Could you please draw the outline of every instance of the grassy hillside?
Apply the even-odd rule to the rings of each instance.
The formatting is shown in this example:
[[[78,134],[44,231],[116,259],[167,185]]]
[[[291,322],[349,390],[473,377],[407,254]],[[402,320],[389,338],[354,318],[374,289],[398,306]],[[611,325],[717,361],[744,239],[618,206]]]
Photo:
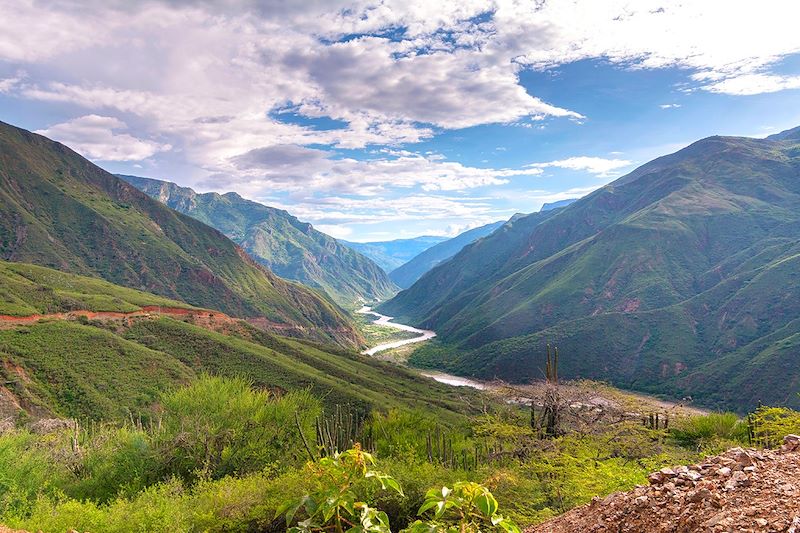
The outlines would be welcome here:
[[[800,147],[794,139],[776,140],[712,137],[656,160],[563,209],[521,217],[466,249],[381,307],[381,311],[436,330],[442,345],[423,349],[414,358],[420,364],[444,364],[453,371],[485,377],[497,376],[521,381],[542,376],[541,346],[548,341],[561,345],[563,375],[606,379],[620,385],[693,398],[707,405],[748,409],[760,401],[798,405],[799,372],[791,367],[796,320],[800,317],[800,285],[797,280],[800,226]]]
[[[372,260],[388,273],[397,268],[432,246],[448,239],[446,237],[428,236],[421,236],[416,238],[404,239],[398,239],[390,241],[361,243],[344,241],[340,242],[359,252]]]
[[[363,255],[316,230],[310,224],[302,222],[285,211],[269,207],[243,198],[235,193],[212,193],[198,194],[194,190],[168,182],[132,176],[119,176],[153,198],[180,212],[193,217],[217,229],[245,249],[252,257],[278,275],[323,290],[339,304],[349,308],[359,306],[361,297],[367,300],[384,300],[393,295],[397,289],[381,268]]]
[[[190,308],[187,304],[93,279],[26,264],[0,262],[0,314],[13,316],[0,321],[0,370],[5,384],[0,386],[0,415],[4,417],[51,416],[103,419],[121,419],[132,413],[146,413],[161,392],[193,381],[203,374],[246,378],[258,387],[280,392],[308,389],[328,405],[349,405],[360,410],[424,407],[448,415],[464,408],[448,395],[447,387],[404,369],[347,351],[296,339],[275,336],[243,321],[234,321],[219,314],[219,320],[200,320],[191,312],[181,319],[162,316],[157,312],[87,320],[81,316],[66,319],[46,318],[20,326],[12,317],[80,310],[130,313],[147,306]]]
[[[217,231],[196,220],[168,208],[91,163],[63,145],[18,128],[0,123],[0,248],[0,259],[33,263],[66,271],[97,276],[120,285],[143,290],[202,307],[214,307],[234,316],[267,318],[265,322],[281,325],[281,331],[351,345],[359,342],[358,335],[340,310],[317,293],[279,278],[253,261],[236,245]]]
[[[462,248],[480,238],[487,236],[504,224],[503,220],[466,231],[455,237],[439,243],[425,250],[409,261],[392,271],[388,277],[401,288],[408,288],[420,278],[423,274],[457,254]]]
[[[181,302],[112,284],[100,279],[70,274],[47,268],[29,264],[0,261],[0,315],[23,316],[80,310],[95,311],[128,312],[139,310],[143,306],[167,306],[191,309],[191,306]]]

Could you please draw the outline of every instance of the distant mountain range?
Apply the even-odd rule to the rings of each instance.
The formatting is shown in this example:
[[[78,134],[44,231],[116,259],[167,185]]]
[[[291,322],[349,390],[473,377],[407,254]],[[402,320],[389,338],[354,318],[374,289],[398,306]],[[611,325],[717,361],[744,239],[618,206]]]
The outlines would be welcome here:
[[[680,397],[690,395],[705,405],[746,410],[759,402],[800,406],[800,373],[800,127],[765,139],[711,136],[670,155],[655,160],[566,207],[516,218],[486,237],[470,245],[379,308],[383,312],[437,331],[441,343],[421,349],[411,360],[417,364],[438,366],[461,374],[522,382],[543,376],[545,342],[559,345],[561,376],[609,380],[620,386]]]
[[[63,145],[19,128],[0,122],[0,259],[38,264],[69,272],[100,277],[116,284],[146,291],[195,305],[220,310],[230,315],[260,320],[262,327],[287,334],[350,346],[357,346],[363,340],[340,308],[311,289],[283,280],[251,259],[243,250],[218,231],[199,221],[168,208],[117,177],[101,169]]]
[[[419,254],[409,261],[392,271],[389,276],[394,283],[402,288],[408,288],[423,275],[437,265],[447,260],[456,254],[465,246],[484,236],[491,234],[494,230],[503,225],[505,221],[498,221],[462,233],[457,236],[434,245]]]
[[[366,256],[372,260],[388,273],[399,267],[430,247],[448,239],[447,237],[431,236],[422,236],[413,238],[387,241],[359,243],[339,240],[344,244]]]
[[[190,188],[182,187],[170,182],[141,177],[120,175],[124,179],[153,198],[176,210],[199,220],[220,231],[239,245],[258,261],[280,276],[323,290],[341,305],[351,308],[360,304],[361,298],[384,300],[398,291],[382,269],[371,260],[333,238],[314,229],[312,225],[301,221],[287,212],[245,199],[235,193],[197,193]]]

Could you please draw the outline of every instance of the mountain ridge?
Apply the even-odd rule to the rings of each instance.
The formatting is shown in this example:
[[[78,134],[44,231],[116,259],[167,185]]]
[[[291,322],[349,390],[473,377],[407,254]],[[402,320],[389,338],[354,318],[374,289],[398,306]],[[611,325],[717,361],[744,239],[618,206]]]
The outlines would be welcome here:
[[[97,276],[113,283],[154,293],[202,307],[217,308],[235,317],[263,317],[265,327],[280,326],[282,331],[349,346],[361,344],[360,336],[340,309],[316,292],[281,279],[254,261],[239,247],[216,230],[164,206],[127,183],[98,167],[65,146],[44,137],[0,122],[0,201],[4,207],[0,215],[0,259],[37,264],[65,271]]]
[[[562,351],[563,376],[607,379],[620,386],[675,396],[702,398],[706,405],[744,410],[759,401],[796,404],[800,375],[790,369],[791,354],[798,345],[797,328],[799,285],[792,277],[798,261],[800,233],[800,151],[794,139],[776,140],[716,136],[702,139],[673,154],[656,159],[542,220],[542,213],[521,217],[507,227],[522,226],[517,233],[498,231],[467,248],[380,307],[380,311],[437,331],[442,346],[423,348],[411,361],[477,377],[525,380],[541,376],[545,342],[558,343]]]
[[[278,275],[321,290],[328,294],[340,305],[353,308],[360,305],[361,300],[383,300],[393,295],[397,289],[379,266],[366,257],[335,239],[314,229],[312,225],[301,221],[286,211],[246,199],[234,192],[219,193],[215,192],[199,193],[188,187],[183,187],[168,181],[129,175],[119,175],[126,181],[167,206],[199,220],[220,231],[239,245],[256,260]]]
[[[460,251],[464,246],[473,242],[478,239],[490,234],[505,223],[505,221],[499,221],[468,230],[452,238],[434,245],[419,254],[390,273],[389,278],[401,288],[408,288],[423,275],[433,267],[447,260]]]

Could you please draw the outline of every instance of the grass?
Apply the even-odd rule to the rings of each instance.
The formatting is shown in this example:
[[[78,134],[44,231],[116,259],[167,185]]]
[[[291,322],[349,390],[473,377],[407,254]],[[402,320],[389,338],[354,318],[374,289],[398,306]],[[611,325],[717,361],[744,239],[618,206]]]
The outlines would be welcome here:
[[[278,396],[239,379],[202,376],[189,386],[159,396],[160,423],[151,425],[110,424],[37,436],[17,429],[0,435],[0,521],[10,526],[49,533],[70,530],[121,532],[146,531],[283,531],[286,525],[275,517],[278,507],[311,491],[318,467],[305,464],[305,451],[298,428],[313,436],[313,419],[320,411],[321,403],[304,390]],[[367,422],[374,434],[378,470],[393,476],[404,489],[404,496],[381,490],[376,483],[355,484],[355,497],[387,512],[395,532],[413,520],[428,488],[474,480],[490,488],[504,513],[524,528],[600,496],[646,483],[646,474],[661,467],[696,462],[713,444],[698,452],[693,443],[685,447],[668,431],[653,431],[636,422],[599,424],[586,433],[571,427],[559,438],[541,440],[529,429],[526,409],[487,403],[483,415],[461,418],[458,424],[445,426],[434,412],[405,408],[373,413]],[[427,461],[426,436],[437,427],[446,431],[457,455],[486,443],[527,452],[465,469]],[[744,444],[736,434],[725,433],[737,419],[728,414],[687,420],[684,429],[695,428],[705,435],[707,428],[732,444]],[[798,414],[790,412],[779,415],[782,422]]]
[[[127,312],[140,310],[142,306],[160,306],[192,309],[193,307],[182,302],[119,286],[100,279],[70,274],[51,269],[29,264],[0,261],[0,314],[19,316],[63,312],[77,310]]]

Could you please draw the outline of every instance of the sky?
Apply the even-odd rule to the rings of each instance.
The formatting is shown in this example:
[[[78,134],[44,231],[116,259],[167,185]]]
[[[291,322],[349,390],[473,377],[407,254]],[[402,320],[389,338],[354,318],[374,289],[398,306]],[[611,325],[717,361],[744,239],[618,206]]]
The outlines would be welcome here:
[[[247,198],[284,209],[330,235],[360,242],[426,235],[450,235],[516,214],[538,211],[544,202],[583,196],[650,160],[713,134],[763,136],[800,125],[800,3],[795,0],[714,0],[672,1],[570,0],[485,1],[273,0],[244,1],[0,0],[0,120],[57,139],[109,171],[169,180],[202,192],[237,192]]]

